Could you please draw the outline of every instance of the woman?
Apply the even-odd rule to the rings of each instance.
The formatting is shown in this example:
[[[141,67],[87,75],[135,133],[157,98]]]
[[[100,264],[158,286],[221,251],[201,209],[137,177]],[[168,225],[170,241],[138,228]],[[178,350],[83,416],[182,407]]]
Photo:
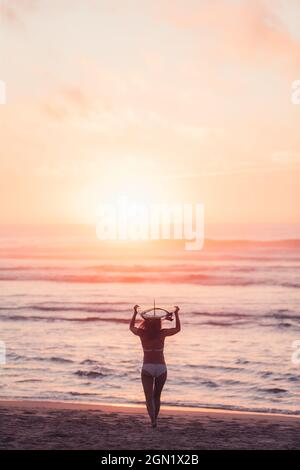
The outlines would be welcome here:
[[[138,305],[135,305],[133,315],[130,324],[130,330],[136,335],[140,337],[144,353],[143,364],[141,374],[141,378],[145,395],[148,413],[152,423],[152,427],[156,427],[156,422],[160,408],[160,396],[167,377],[167,369],[164,357],[164,341],[166,336],[171,336],[179,332],[181,328],[179,316],[179,308],[177,305],[174,312],[176,320],[176,324],[174,328],[162,329],[162,320],[158,318],[150,318],[143,321],[140,327],[135,327],[135,323]]]

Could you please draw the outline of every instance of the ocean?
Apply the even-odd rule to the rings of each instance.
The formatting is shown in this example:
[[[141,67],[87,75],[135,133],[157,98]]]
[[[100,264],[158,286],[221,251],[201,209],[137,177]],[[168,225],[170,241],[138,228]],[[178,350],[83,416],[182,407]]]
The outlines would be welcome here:
[[[0,366],[0,399],[63,400],[126,404],[142,404],[144,400],[140,379],[142,352],[139,338],[133,335],[128,328],[133,305],[149,306],[156,298],[156,305],[168,308],[179,304],[182,326],[180,334],[166,339],[165,354],[168,370],[168,378],[162,396],[163,404],[178,406],[203,407],[288,413],[300,413],[300,366],[295,349],[300,338],[300,242],[296,240],[255,242],[251,241],[207,240],[201,252],[185,252],[183,246],[142,242],[133,244],[104,243],[97,240],[93,230],[16,229],[0,230],[0,339],[6,346],[6,363]]]

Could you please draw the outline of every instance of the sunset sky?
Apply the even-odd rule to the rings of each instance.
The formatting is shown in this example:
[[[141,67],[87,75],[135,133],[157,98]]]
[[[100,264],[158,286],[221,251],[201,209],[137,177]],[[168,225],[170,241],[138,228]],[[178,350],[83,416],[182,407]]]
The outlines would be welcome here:
[[[7,83],[7,105],[0,105],[0,147],[1,223],[85,222],[94,220],[98,204],[124,194],[135,200],[150,202],[201,202],[205,204],[207,221],[218,223],[246,222],[255,223],[300,223],[300,107],[291,103],[291,83],[300,77],[300,0],[15,0],[0,0],[0,79]]]

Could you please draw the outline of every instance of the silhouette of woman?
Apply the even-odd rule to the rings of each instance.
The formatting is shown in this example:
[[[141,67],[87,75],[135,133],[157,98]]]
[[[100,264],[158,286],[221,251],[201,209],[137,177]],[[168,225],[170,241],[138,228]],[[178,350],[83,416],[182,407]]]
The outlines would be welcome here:
[[[141,378],[145,396],[147,409],[151,421],[152,427],[156,427],[158,414],[160,409],[160,401],[161,393],[167,378],[167,368],[164,357],[164,345],[165,337],[174,335],[181,330],[181,326],[179,316],[179,308],[177,305],[174,312],[176,323],[174,328],[162,329],[162,320],[159,318],[148,318],[143,321],[139,327],[135,327],[135,323],[138,305],[135,305],[133,315],[130,324],[130,330],[136,335],[140,337],[141,342],[144,353],[143,365],[141,372]]]

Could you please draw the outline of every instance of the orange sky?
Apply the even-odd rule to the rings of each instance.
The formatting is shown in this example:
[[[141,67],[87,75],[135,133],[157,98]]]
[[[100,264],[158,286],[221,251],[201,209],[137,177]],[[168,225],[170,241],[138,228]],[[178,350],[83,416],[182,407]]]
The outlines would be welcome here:
[[[93,221],[98,204],[122,194],[137,200],[160,202],[204,202],[207,222],[300,223],[300,106],[291,105],[291,82],[300,78],[300,2],[296,0],[158,0],[0,0],[0,79],[7,83],[7,105],[0,105],[0,179],[2,200],[0,222],[70,222]]]

